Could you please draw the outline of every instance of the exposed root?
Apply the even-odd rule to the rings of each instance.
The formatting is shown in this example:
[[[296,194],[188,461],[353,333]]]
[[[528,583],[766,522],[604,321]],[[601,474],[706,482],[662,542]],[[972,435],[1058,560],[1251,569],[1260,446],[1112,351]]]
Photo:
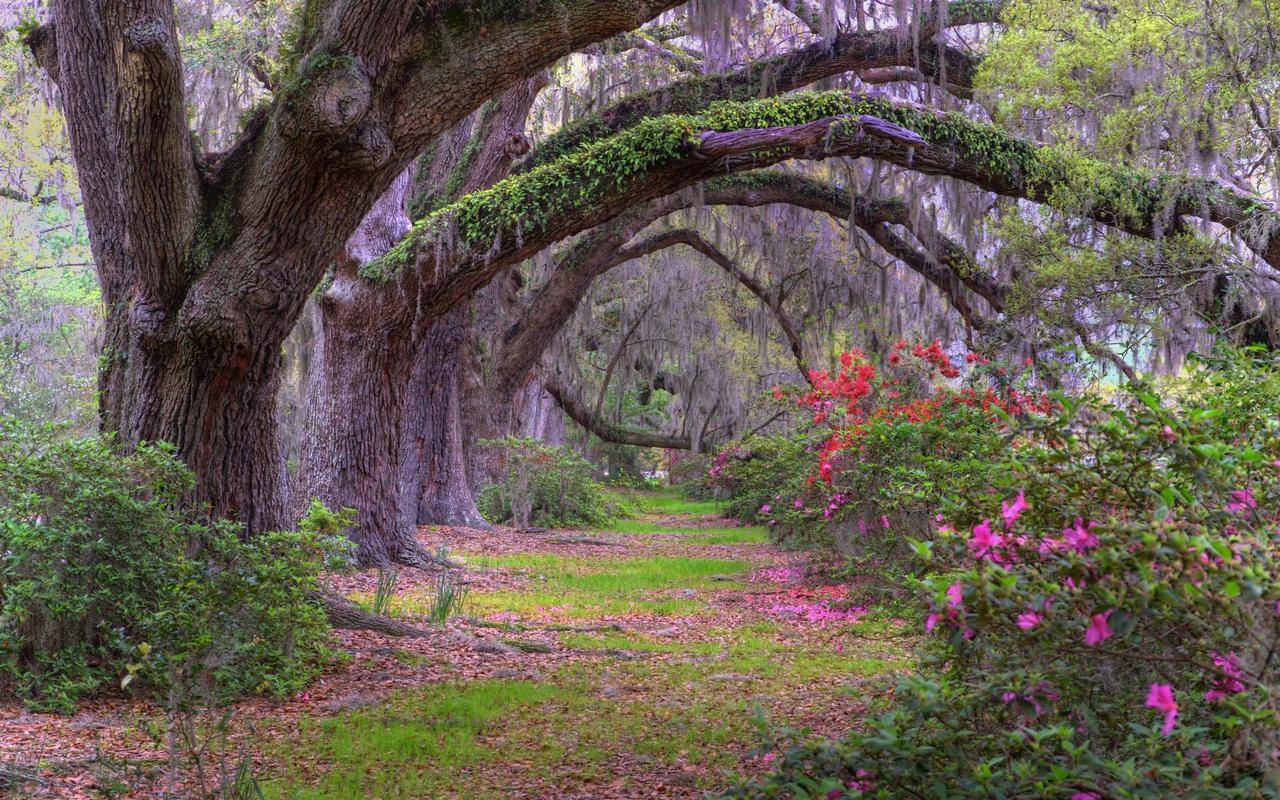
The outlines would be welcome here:
[[[553,535],[544,539],[544,542],[558,544],[574,544],[604,546],[621,546],[620,543],[592,537],[569,535]]]
[[[380,614],[369,612],[347,599],[330,592],[316,592],[315,597],[325,611],[331,627],[347,630],[365,630],[396,637],[419,638],[434,636],[435,632],[410,625]],[[446,641],[468,647],[478,652],[507,655],[520,654],[528,652],[550,652],[553,648],[534,642],[528,642],[516,639],[484,639],[457,631],[444,634]]]
[[[367,630],[398,637],[426,637],[433,634],[429,631],[414,627],[386,616],[369,612],[347,599],[334,593],[321,591],[315,593],[315,597],[324,610],[331,626],[335,628],[349,630]]]

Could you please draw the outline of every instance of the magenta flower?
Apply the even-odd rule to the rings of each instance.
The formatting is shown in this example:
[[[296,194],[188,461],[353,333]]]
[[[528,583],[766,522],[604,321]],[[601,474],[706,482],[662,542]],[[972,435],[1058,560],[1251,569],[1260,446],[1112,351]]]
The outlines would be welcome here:
[[[1082,791],[1073,793],[1070,800],[1100,800],[1100,796],[1093,792]]]
[[[1109,610],[1104,613],[1093,615],[1085,634],[1085,643],[1089,646],[1095,646],[1109,638],[1113,635],[1113,631],[1109,628],[1108,619],[1113,611]]]
[[[1177,435],[1169,425],[1165,425],[1160,434],[1161,438],[1170,443],[1176,441]]]
[[[963,601],[963,584],[959,580],[947,588],[946,592],[949,602],[949,606],[954,607],[960,607]]]
[[[1070,547],[1078,552],[1083,553],[1089,549],[1098,545],[1099,541],[1097,536],[1092,531],[1097,524],[1093,522],[1085,523],[1081,518],[1077,518],[1073,527],[1064,529],[1062,533],[1064,542]]]
[[[1033,611],[1028,610],[1021,613],[1017,618],[1017,623],[1018,627],[1024,630],[1030,630],[1036,627],[1042,620],[1041,615]]]
[[[1235,513],[1244,513],[1257,508],[1257,501],[1251,490],[1247,489],[1240,489],[1232,492],[1233,501],[1229,502],[1226,506],[1227,511]]]
[[[882,514],[881,519],[881,524],[885,530],[890,530],[890,524],[889,520],[887,516]]]
[[[1243,692],[1245,687],[1241,680],[1244,676],[1235,653],[1229,653],[1225,656],[1213,650],[1211,654],[1214,663],[1222,675],[1214,676],[1213,688],[1206,692],[1204,696],[1206,701],[1213,702],[1219,701],[1228,695]]]
[[[1011,528],[1021,515],[1025,511],[1030,508],[1025,498],[1024,491],[1020,490],[1012,504],[1005,501],[1001,501],[1002,513],[1006,529]]]
[[[770,504],[766,503],[761,506],[758,512],[762,514],[767,514],[771,512],[771,508]]]
[[[930,632],[934,629],[941,618],[939,614],[930,612],[926,617],[925,622],[925,628],[926,632]]]
[[[797,509],[803,508],[804,504],[802,498],[796,498],[793,503],[793,507]]]
[[[1000,545],[1004,539],[999,535],[993,532],[988,519],[982,522],[973,528],[972,536],[968,546],[974,553],[977,558],[983,558],[988,556],[992,549]]]
[[[1175,700],[1171,685],[1152,683],[1146,701],[1146,706],[1160,710],[1165,714],[1162,730],[1162,735],[1169,736],[1175,725],[1178,712],[1178,706]]]

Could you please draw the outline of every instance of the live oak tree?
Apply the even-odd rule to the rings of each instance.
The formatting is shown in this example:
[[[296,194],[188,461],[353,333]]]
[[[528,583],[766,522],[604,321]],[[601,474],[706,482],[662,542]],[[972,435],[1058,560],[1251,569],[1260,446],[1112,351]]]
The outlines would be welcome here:
[[[324,330],[313,366],[301,491],[362,509],[359,543],[367,561],[424,560],[408,533],[423,514],[470,518],[457,387],[469,302],[501,309],[507,288],[491,281],[557,242],[582,233],[527,313],[507,326],[498,355],[494,407],[502,414],[592,277],[616,262],[648,224],[690,203],[687,187],[792,160],[865,159],[1047,206],[1135,237],[1159,241],[1196,219],[1217,225],[1266,266],[1280,267],[1280,228],[1274,208],[1244,188],[1174,170],[1148,171],[1040,145],[971,118],[860,90],[787,93],[851,71],[863,71],[868,83],[897,80],[932,82],[954,95],[969,96],[979,61],[943,36],[949,27],[993,20],[994,6],[969,1],[930,9],[897,30],[828,29],[833,15],[810,4],[789,4],[823,35],[814,43],[722,75],[698,75],[620,102],[567,126],[521,159],[519,135],[541,71],[565,55],[633,34],[675,2],[309,2],[301,12],[280,80],[226,151],[201,153],[189,137],[183,66],[171,4],[150,0],[126,9],[90,0],[56,0],[47,23],[28,32],[29,47],[60,90],[107,314],[100,387],[102,425],[130,441],[169,439],[198,474],[201,498],[256,530],[286,526],[291,515],[274,414],[282,344],[318,285]],[[999,309],[1000,289],[968,266],[965,254],[891,203],[877,206],[846,191],[827,206],[795,196],[793,204],[844,217],[943,291],[972,325],[985,324],[959,287]],[[781,295],[761,284],[751,291],[787,326]],[[687,235],[682,239],[730,273],[733,266]],[[679,63],[691,56],[659,43]]]

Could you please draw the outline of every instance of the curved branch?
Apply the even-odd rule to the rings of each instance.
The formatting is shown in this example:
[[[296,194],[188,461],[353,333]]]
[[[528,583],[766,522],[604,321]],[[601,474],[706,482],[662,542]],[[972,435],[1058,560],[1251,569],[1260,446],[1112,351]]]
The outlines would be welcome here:
[[[545,376],[544,385],[547,391],[567,415],[585,429],[602,440],[610,443],[669,449],[693,449],[690,437],[629,430],[612,424],[597,416],[587,408],[581,400],[552,376]]]
[[[756,61],[735,72],[686,79],[625,98],[594,115],[576,121],[551,136],[514,170],[520,172],[556,159],[584,145],[615,134],[650,117],[663,114],[703,112],[712,102],[727,100],[743,101],[785,94],[844,73],[887,68],[906,67],[915,69],[920,75],[937,80],[944,78],[954,92],[968,95],[980,58],[950,45],[913,47],[913,34],[909,28],[894,28],[876,31],[846,32],[788,53]],[[952,0],[946,25],[953,27],[998,19],[1003,3],[996,0]],[[922,44],[937,35],[937,26],[926,20],[914,34]]]

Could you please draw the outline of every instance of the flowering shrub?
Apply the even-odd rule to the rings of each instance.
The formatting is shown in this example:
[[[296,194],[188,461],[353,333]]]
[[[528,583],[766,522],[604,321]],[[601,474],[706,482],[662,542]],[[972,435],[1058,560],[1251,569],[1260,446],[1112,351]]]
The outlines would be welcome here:
[[[730,797],[1055,797],[1083,800],[1117,797],[1280,797],[1277,685],[1280,680],[1280,567],[1277,551],[1280,492],[1280,370],[1269,360],[1230,359],[1196,372],[1165,402],[1145,391],[1121,403],[1061,398],[1061,412],[1032,420],[998,474],[999,502],[989,494],[974,495],[956,511],[973,522],[944,526],[936,540],[914,544],[925,560],[963,567],[929,575],[921,582],[930,644],[925,676],[901,682],[891,711],[844,741],[795,743],[766,780],[737,787]]]
[[[804,544],[834,545],[847,553],[885,557],[906,556],[900,545],[907,535],[923,536],[930,531],[935,513],[957,499],[985,491],[1004,450],[1003,418],[1036,405],[1015,391],[998,392],[953,384],[962,374],[937,343],[927,346],[898,343],[878,370],[858,350],[842,354],[838,372],[812,371],[809,390],[796,396],[776,388],[775,397],[804,411],[806,423],[790,437],[757,437],[722,452],[711,468],[710,479],[732,492],[730,514],[772,525],[778,539],[795,538]],[[968,359],[972,382],[986,380],[985,359],[972,354]]]
[[[218,699],[250,691],[282,695],[296,691],[318,670],[326,654],[327,621],[313,598],[316,578],[339,542],[325,524],[334,515],[313,513],[301,532],[266,533],[243,542],[233,524],[211,521],[182,500],[193,489],[193,476],[165,447],[145,445],[124,453],[107,438],[59,439],[47,432],[0,419],[0,675],[32,708],[70,712],[79,698],[110,684],[174,689],[197,680]]]
[[[603,489],[592,477],[593,469],[590,463],[568,447],[549,445],[536,440],[509,436],[500,440],[482,441],[482,445],[496,448],[500,455],[501,480],[485,487],[477,498],[477,506],[486,519],[495,523],[509,523],[518,527],[537,525],[552,527],[599,524],[607,519]]]

